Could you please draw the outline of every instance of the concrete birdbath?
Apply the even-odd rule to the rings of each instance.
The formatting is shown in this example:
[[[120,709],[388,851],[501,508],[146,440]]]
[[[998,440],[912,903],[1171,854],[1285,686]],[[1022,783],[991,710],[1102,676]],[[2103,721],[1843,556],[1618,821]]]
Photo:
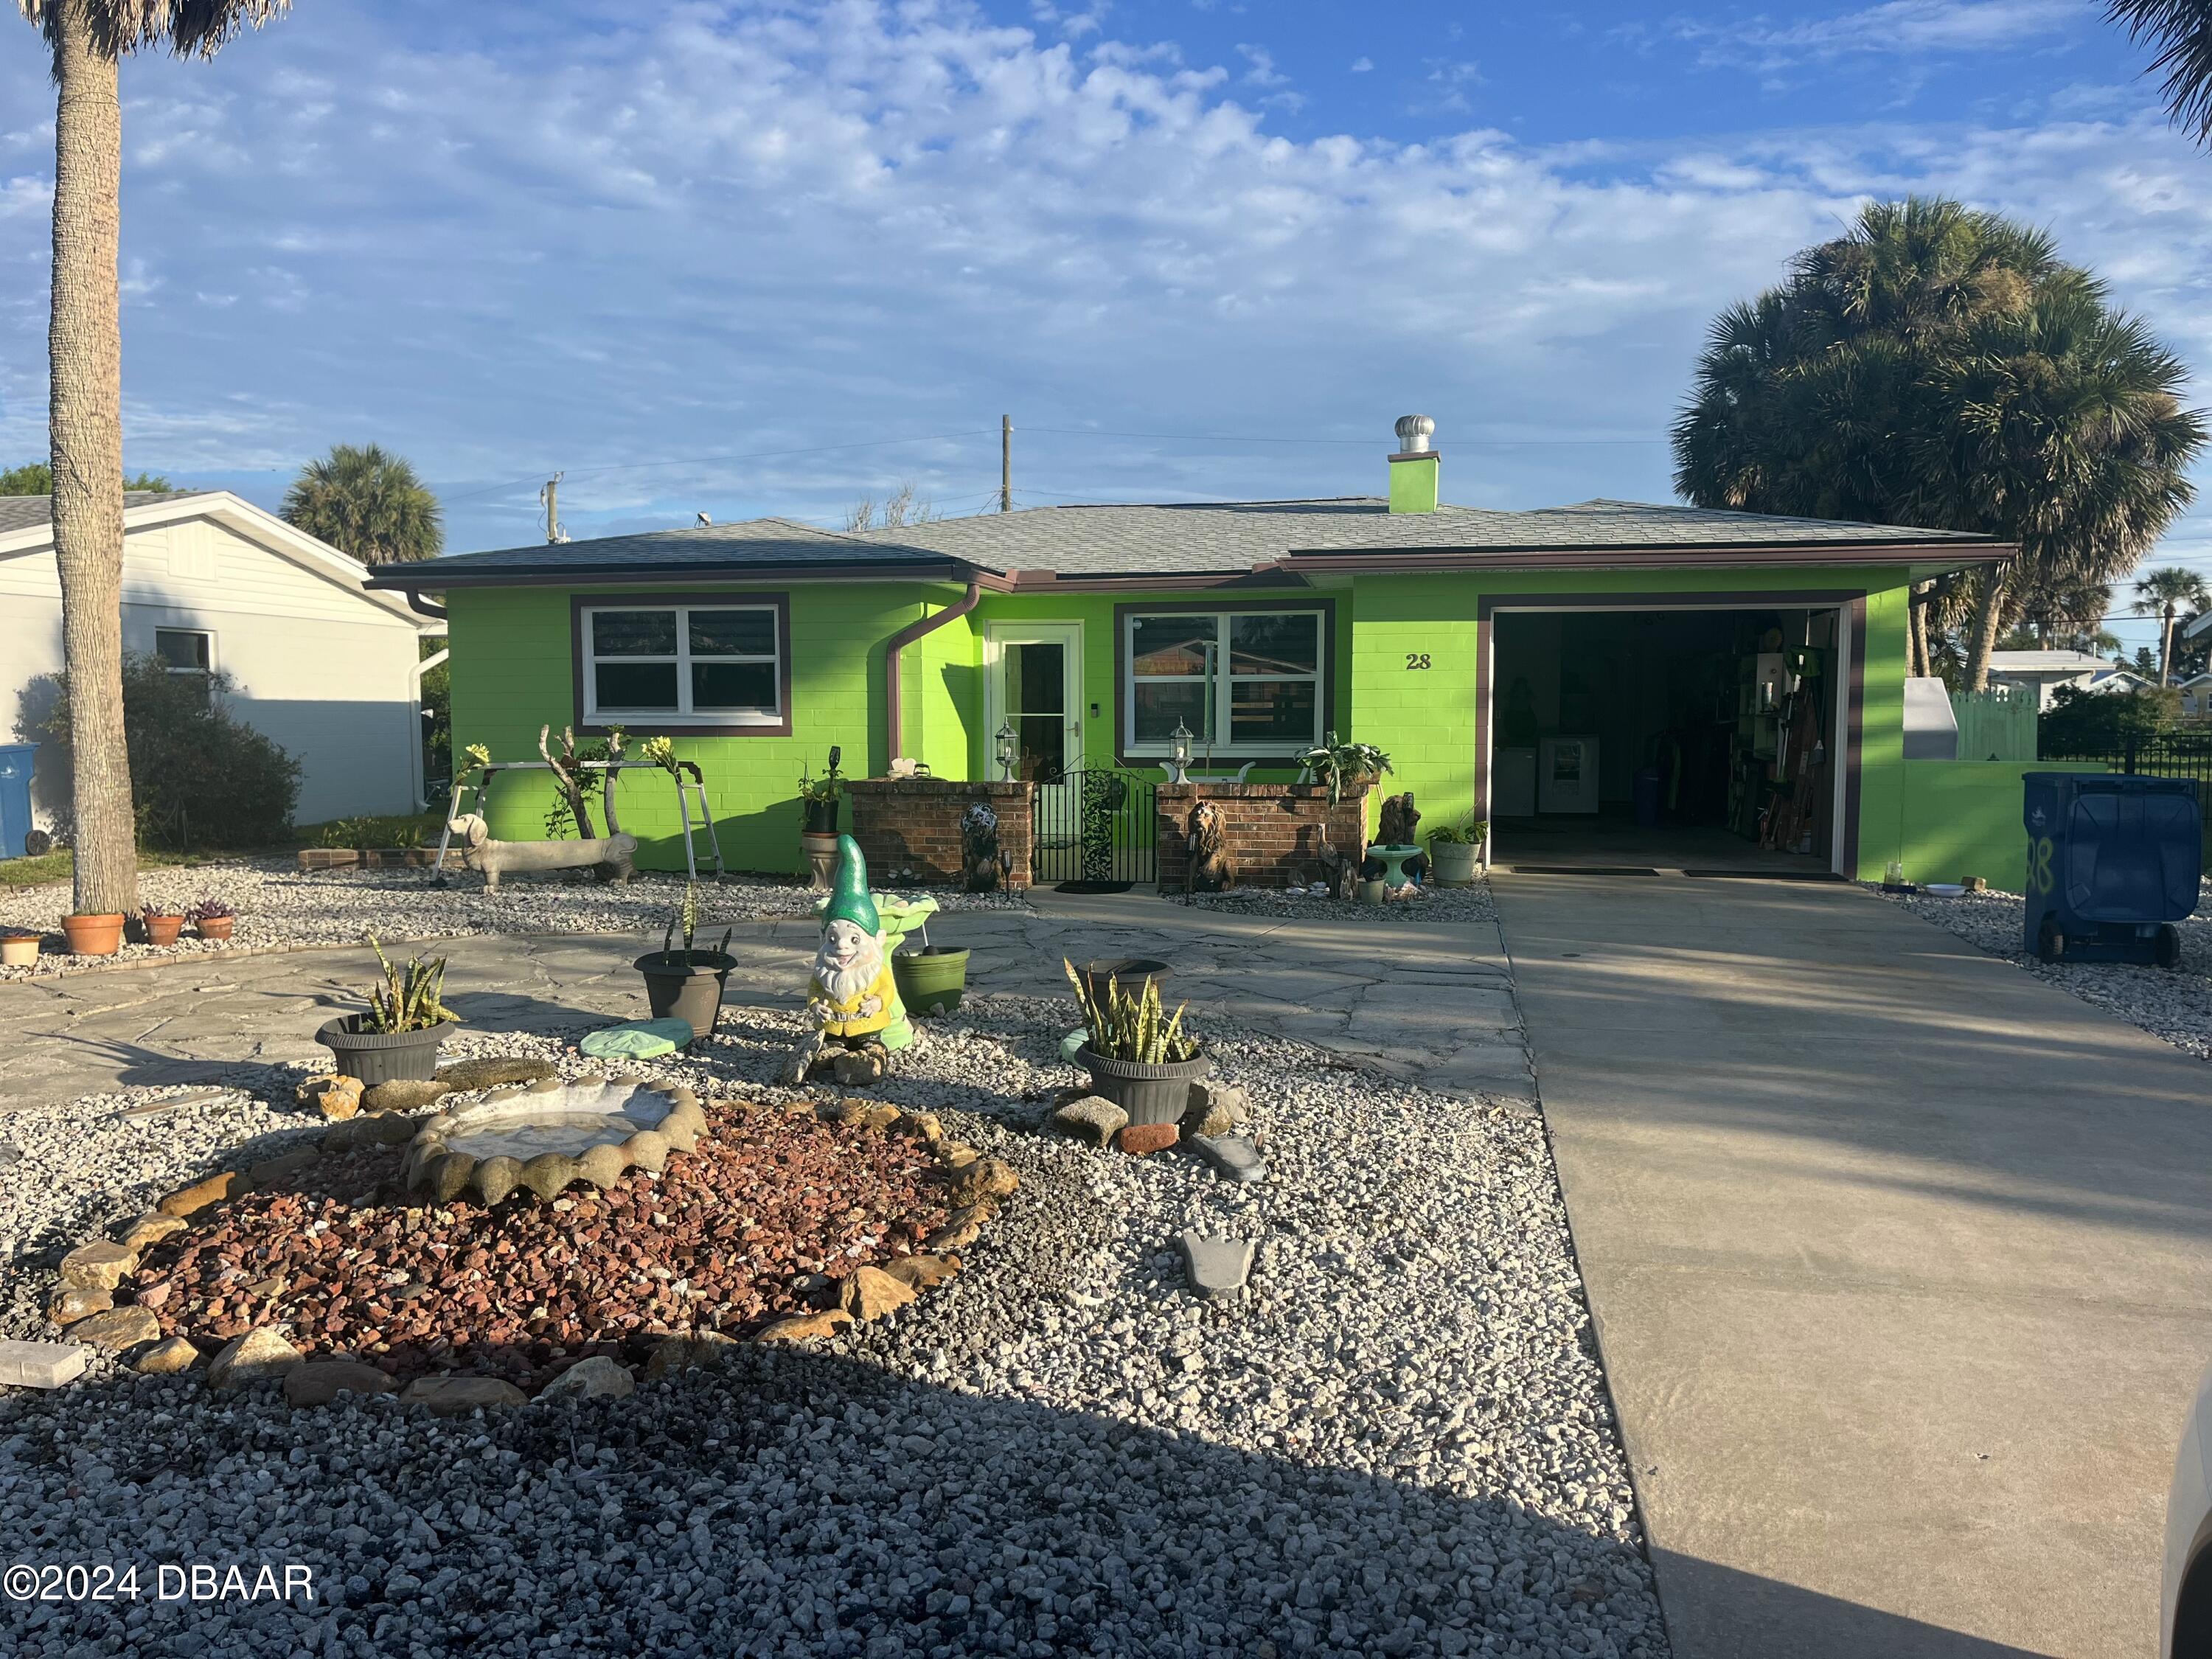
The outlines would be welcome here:
[[[1370,844],[1366,850],[1368,856],[1381,860],[1385,866],[1384,884],[1392,889],[1402,889],[1410,884],[1403,866],[1413,858],[1420,856],[1423,849],[1416,843],[1399,844]]]
[[[495,1204],[520,1186],[548,1200],[580,1179],[605,1190],[633,1166],[659,1173],[671,1151],[690,1152],[706,1126],[696,1094],[678,1085],[589,1074],[568,1083],[550,1078],[528,1089],[499,1089],[477,1104],[440,1112],[429,1118],[410,1143],[402,1170],[404,1184],[441,1204],[469,1193]]]

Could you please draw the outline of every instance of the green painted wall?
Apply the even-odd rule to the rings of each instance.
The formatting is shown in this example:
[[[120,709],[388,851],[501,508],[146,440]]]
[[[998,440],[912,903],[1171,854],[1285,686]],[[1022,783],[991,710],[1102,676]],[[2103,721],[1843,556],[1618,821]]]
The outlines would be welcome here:
[[[787,589],[714,586],[714,592],[787,592],[791,595],[793,723],[792,736],[678,738],[678,754],[702,766],[726,862],[733,870],[801,871],[796,786],[803,769],[821,769],[831,744],[842,745],[844,770],[861,776],[885,769],[884,643],[891,634],[958,598],[959,587],[906,584],[794,584]],[[539,726],[564,726],[574,716],[570,596],[608,589],[566,587],[457,590],[449,594],[455,754],[469,743],[483,743],[499,761],[535,758]],[[930,649],[910,648],[906,664],[909,730],[918,717],[925,757],[945,776],[965,775],[968,740],[948,702],[959,681],[927,672],[930,665],[963,653],[958,622],[939,632],[957,636]],[[654,869],[684,867],[673,787],[641,771],[625,775],[619,799],[623,828],[640,836],[640,864]],[[547,774],[508,774],[495,783],[488,807],[495,836],[538,838],[553,789]],[[623,597],[647,602],[656,589],[623,589]],[[699,592],[695,584],[671,584],[664,592]],[[632,738],[655,735],[642,722]]]
[[[1479,598],[1525,594],[1680,593],[1725,605],[1737,592],[1867,591],[1858,876],[1873,880],[1897,857],[1916,880],[1977,872],[2000,884],[2016,881],[2020,863],[2010,848],[2021,766],[1902,761],[1905,585],[1897,572],[1845,568],[1771,569],[1700,572],[1364,575],[1322,592],[1337,607],[1328,721],[1342,738],[1376,743],[1394,757],[1388,790],[1413,790],[1430,823],[1463,817],[1474,809]],[[799,871],[796,780],[840,744],[848,775],[881,774],[889,761],[883,707],[887,638],[959,598],[952,585],[794,584],[786,588],[716,586],[715,592],[787,592],[791,601],[794,719],[792,736],[678,739],[678,751],[705,769],[726,862],[735,870]],[[976,609],[908,647],[902,665],[904,747],[940,778],[988,776],[992,735],[985,729],[984,635],[992,622],[1079,622],[1084,629],[1084,756],[1093,762],[1114,757],[1116,604],[1179,604],[1192,594],[984,594]],[[450,596],[455,745],[483,742],[501,760],[534,757],[539,724],[564,725],[572,714],[570,594],[568,587],[457,591]],[[623,826],[640,836],[641,864],[681,868],[673,790],[639,772],[623,786]],[[541,836],[551,783],[543,773],[503,778],[489,803],[495,835],[518,839]]]
[[[1903,796],[1900,781],[1906,585],[1896,571],[1829,567],[1780,571],[1767,566],[1736,573],[1575,571],[1358,576],[1353,582],[1358,617],[1351,686],[1354,714],[1348,737],[1376,744],[1390,754],[1395,767],[1385,790],[1413,790],[1427,823],[1462,817],[1473,810],[1478,674],[1476,617],[1480,597],[1555,593],[1583,598],[1642,593],[1705,597],[1719,606],[1742,592],[1867,591],[1868,598],[1858,873],[1875,878],[1901,845]]]
[[[1994,887],[2016,894],[2025,890],[2027,836],[2022,822],[2023,774],[2036,771],[2102,772],[2107,769],[2094,763],[2051,762],[1915,761],[1902,763],[1903,824],[1899,856],[1908,882],[1955,882],[1968,875],[1981,876]]]

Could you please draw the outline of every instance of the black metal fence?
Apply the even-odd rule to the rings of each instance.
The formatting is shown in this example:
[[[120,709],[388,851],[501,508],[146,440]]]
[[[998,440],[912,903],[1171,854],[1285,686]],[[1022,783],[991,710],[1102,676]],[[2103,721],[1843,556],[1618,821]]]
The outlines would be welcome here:
[[[2039,757],[2046,761],[2091,762],[2105,765],[2116,773],[2195,780],[2208,861],[2212,861],[2212,732],[2171,734],[2129,741],[2112,749],[2057,745],[2058,753],[2047,747]]]
[[[1042,885],[1078,881],[1091,884],[1139,884],[1157,881],[1155,785],[1146,775],[1109,763],[1070,769],[1052,783],[1039,780],[1035,803],[1032,879]]]

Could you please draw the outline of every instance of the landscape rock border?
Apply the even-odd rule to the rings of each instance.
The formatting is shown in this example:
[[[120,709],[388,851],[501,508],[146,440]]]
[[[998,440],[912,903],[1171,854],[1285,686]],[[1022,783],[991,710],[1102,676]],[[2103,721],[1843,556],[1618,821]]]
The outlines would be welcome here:
[[[124,1302],[145,1247],[183,1232],[208,1212],[323,1153],[423,1137],[435,1121],[386,1113],[330,1122],[317,1143],[243,1170],[222,1170],[163,1198],[155,1210],[114,1228],[119,1237],[91,1239],[65,1256],[51,1307],[75,1316],[56,1321],[64,1341],[14,1346],[51,1357],[0,1370],[0,1382],[56,1389],[83,1374],[87,1350],[99,1347],[126,1358],[141,1376],[179,1376],[197,1371],[206,1387],[218,1392],[281,1381],[295,1409],[389,1393],[398,1403],[446,1417],[532,1402],[533,1397],[499,1379],[465,1374],[426,1376],[382,1391],[352,1373],[375,1370],[346,1354],[301,1354],[276,1328],[254,1327],[209,1356],[202,1340],[144,1332],[155,1316],[151,1303]],[[886,1317],[963,1271],[963,1256],[1020,1183],[1012,1165],[945,1136],[935,1112],[907,1110],[858,1097],[760,1103],[760,1109],[915,1137],[927,1144],[955,1207],[918,1251],[823,1281],[817,1310],[775,1318],[750,1335],[753,1343],[817,1342]],[[635,1161],[658,1175],[671,1151],[690,1152],[708,1127],[696,1092],[685,1085],[628,1074],[601,1082],[624,1082],[672,1097],[671,1111],[654,1136],[663,1143],[657,1162]],[[540,1387],[535,1400],[622,1397],[636,1386],[629,1368],[602,1356],[580,1359]],[[738,1342],[717,1332],[703,1331],[664,1339],[641,1370],[644,1381],[718,1361]],[[138,1327],[131,1341],[76,1340],[76,1328],[103,1319]],[[502,1103],[526,1092],[512,1087],[493,1092]],[[571,1181],[592,1179],[578,1158]]]

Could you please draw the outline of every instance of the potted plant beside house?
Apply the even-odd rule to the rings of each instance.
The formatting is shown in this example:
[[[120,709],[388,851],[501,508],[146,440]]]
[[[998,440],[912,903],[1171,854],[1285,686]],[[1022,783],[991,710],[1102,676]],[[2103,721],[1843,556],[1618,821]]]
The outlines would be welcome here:
[[[235,919],[235,909],[226,902],[210,896],[203,897],[188,908],[185,915],[201,939],[212,941],[228,940],[233,935]]]
[[[842,748],[834,746],[830,750],[826,772],[817,778],[810,772],[801,775],[799,796],[802,819],[802,846],[809,863],[811,886],[826,891],[833,882],[838,856],[839,798],[844,781],[839,769]]]
[[[369,989],[368,1012],[331,1019],[318,1030],[315,1039],[333,1052],[335,1070],[369,1085],[399,1080],[428,1080],[434,1077],[443,1028],[459,1019],[441,1000],[447,960],[413,957],[402,970],[389,962],[373,933],[368,937],[384,975],[383,983]]]
[[[1296,757],[1303,769],[1300,781],[1327,786],[1331,805],[1340,804],[1345,788],[1370,785],[1392,770],[1390,757],[1376,745],[1364,743],[1340,743],[1334,730],[1330,730],[1323,744],[1303,751]]]
[[[120,946],[126,917],[120,913],[106,914],[76,913],[64,916],[61,925],[69,951],[73,954],[104,957],[116,955]]]
[[[736,960],[726,952],[732,930],[726,928],[720,947],[708,951],[695,947],[699,915],[696,886],[687,882],[683,902],[665,929],[661,950],[638,957],[634,964],[644,978],[652,1018],[681,1019],[691,1027],[694,1042],[714,1031],[729,972]],[[676,932],[681,927],[682,945],[676,945]]]
[[[1482,846],[1486,836],[1487,823],[1470,818],[1463,822],[1445,822],[1431,828],[1427,839],[1432,878],[1439,887],[1462,888],[1474,884]]]
[[[178,942],[185,921],[183,913],[167,905],[151,904],[143,907],[140,914],[140,922],[148,945],[158,947],[173,946]]]
[[[1081,975],[1064,958],[1064,968],[1076,991],[1085,1023],[1085,1039],[1075,1058],[1091,1074],[1092,1092],[1118,1105],[1134,1124],[1179,1123],[1188,1108],[1190,1084],[1210,1071],[1210,1060],[1201,1054],[1196,1039],[1181,1029],[1188,1003],[1179,1006],[1171,1017],[1165,1014],[1156,981],[1146,979],[1141,996],[1132,994],[1110,979],[1103,997],[1093,994]]]

